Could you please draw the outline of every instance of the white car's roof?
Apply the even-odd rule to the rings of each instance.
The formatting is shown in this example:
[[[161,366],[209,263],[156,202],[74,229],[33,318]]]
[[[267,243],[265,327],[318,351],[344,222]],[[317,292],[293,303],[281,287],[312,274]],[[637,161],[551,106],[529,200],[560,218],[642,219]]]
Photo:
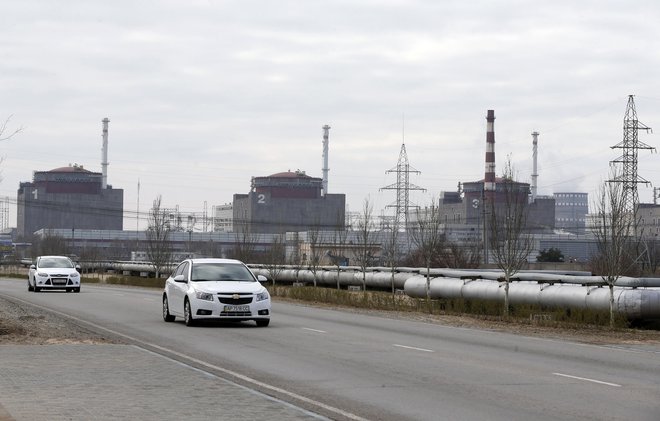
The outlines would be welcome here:
[[[194,258],[192,259],[187,259],[187,261],[189,261],[193,263],[193,264],[200,263],[217,263],[238,264],[244,264],[241,261],[233,259],[215,258]]]

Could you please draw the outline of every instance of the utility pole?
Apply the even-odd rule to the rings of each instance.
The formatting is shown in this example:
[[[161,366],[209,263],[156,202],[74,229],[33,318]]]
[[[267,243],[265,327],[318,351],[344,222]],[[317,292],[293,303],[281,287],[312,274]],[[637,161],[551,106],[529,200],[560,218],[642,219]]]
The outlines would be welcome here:
[[[640,149],[655,151],[655,148],[639,141],[638,132],[642,130],[653,133],[651,128],[645,125],[638,120],[633,95],[629,95],[627,107],[623,123],[623,140],[616,145],[611,147],[613,149],[622,149],[622,155],[609,163],[614,164],[620,164],[622,168],[620,173],[613,179],[607,181],[611,183],[621,183],[624,196],[625,210],[632,215],[636,215],[639,199],[637,184],[644,184],[648,186],[649,182],[638,174],[638,154]],[[635,230],[637,227],[637,219],[635,216],[634,220]]]
[[[406,230],[408,226],[409,209],[418,205],[411,205],[409,196],[411,190],[416,190],[425,191],[426,189],[410,183],[410,174],[415,173],[419,174],[420,172],[410,166],[407,155],[405,143],[402,143],[399,158],[396,167],[386,171],[386,174],[392,173],[396,173],[397,179],[396,183],[384,187],[379,190],[396,190],[396,202],[385,207],[388,208],[395,208],[395,220],[394,225],[397,230],[403,226]]]

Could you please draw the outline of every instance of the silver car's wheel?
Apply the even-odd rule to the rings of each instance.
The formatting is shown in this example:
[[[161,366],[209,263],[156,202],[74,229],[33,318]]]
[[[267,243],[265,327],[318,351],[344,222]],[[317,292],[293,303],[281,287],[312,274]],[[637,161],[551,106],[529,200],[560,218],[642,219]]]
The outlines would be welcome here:
[[[28,291],[30,292],[34,290],[30,282],[29,277],[27,282],[28,284]]]
[[[172,322],[175,320],[175,316],[171,315],[169,312],[168,300],[166,295],[164,295],[163,298],[163,306],[162,310],[163,314],[163,318],[165,322]]]
[[[194,324],[194,319],[193,319],[191,307],[188,299],[186,298],[184,301],[184,320],[186,325],[189,326],[193,326]]]

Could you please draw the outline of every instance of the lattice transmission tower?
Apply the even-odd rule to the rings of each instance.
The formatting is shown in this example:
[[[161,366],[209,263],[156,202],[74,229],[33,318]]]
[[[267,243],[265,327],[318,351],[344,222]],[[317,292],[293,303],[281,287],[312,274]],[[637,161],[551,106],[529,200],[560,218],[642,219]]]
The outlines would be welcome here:
[[[621,165],[621,170],[616,172],[615,178],[607,181],[611,183],[621,183],[624,197],[625,210],[633,216],[636,211],[639,203],[638,184],[650,184],[647,180],[638,175],[638,156],[639,150],[655,150],[655,148],[639,141],[638,132],[642,130],[653,133],[651,128],[645,125],[638,120],[633,95],[629,95],[627,107],[623,123],[623,140],[616,145],[611,147],[613,149],[622,149],[622,155],[609,163],[612,165]]]
[[[396,190],[396,202],[386,206],[386,208],[395,208],[395,217],[394,226],[396,229],[407,228],[408,224],[409,209],[414,208],[418,208],[418,206],[410,203],[410,191],[413,190],[425,191],[426,189],[410,183],[410,173],[421,174],[419,171],[410,166],[406,150],[405,143],[402,143],[399,158],[396,167],[386,171],[386,174],[392,173],[396,173],[397,180],[396,183],[384,187],[379,190]]]

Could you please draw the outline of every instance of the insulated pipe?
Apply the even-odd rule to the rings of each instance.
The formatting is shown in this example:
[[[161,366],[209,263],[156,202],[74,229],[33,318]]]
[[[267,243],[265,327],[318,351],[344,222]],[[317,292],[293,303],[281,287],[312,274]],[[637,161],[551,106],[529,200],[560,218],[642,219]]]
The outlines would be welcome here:
[[[609,310],[609,288],[564,284],[560,285],[540,284],[528,282],[514,282],[509,285],[509,299],[511,304],[530,304],[542,306],[550,306],[602,310]],[[430,298],[456,298],[490,300],[503,300],[504,294],[503,283],[485,280],[465,280],[453,278],[431,278],[429,292]],[[660,289],[631,289],[614,287],[615,311],[622,314],[631,319],[642,318],[660,318]],[[422,276],[414,276],[405,281],[404,288],[406,295],[416,298],[426,298],[426,278]]]

